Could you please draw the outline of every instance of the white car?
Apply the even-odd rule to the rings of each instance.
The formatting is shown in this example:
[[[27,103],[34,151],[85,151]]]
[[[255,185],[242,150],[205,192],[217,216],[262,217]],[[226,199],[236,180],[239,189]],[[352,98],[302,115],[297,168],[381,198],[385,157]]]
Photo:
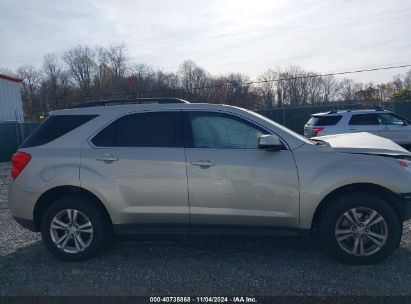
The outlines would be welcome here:
[[[390,111],[377,109],[379,110],[357,110],[333,111],[322,113],[313,114],[304,127],[304,136],[310,138],[320,136],[345,133],[366,132],[390,139],[400,145],[411,145],[411,126],[410,121]]]

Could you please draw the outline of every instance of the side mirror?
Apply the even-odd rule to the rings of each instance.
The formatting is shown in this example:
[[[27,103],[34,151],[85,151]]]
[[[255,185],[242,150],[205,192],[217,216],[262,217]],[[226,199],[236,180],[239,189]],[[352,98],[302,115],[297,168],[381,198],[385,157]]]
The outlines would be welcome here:
[[[269,150],[278,151],[282,149],[283,145],[280,139],[275,135],[261,135],[259,138],[259,149],[265,149]]]

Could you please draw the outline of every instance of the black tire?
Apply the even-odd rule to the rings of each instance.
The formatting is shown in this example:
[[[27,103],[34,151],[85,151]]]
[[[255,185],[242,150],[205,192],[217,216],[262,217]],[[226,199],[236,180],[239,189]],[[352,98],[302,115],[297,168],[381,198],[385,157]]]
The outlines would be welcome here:
[[[319,227],[319,235],[321,243],[326,250],[339,261],[346,264],[363,265],[375,264],[380,262],[387,258],[399,245],[402,235],[402,223],[399,217],[389,203],[383,199],[373,194],[356,191],[358,192],[345,193],[338,196],[333,199],[323,213],[321,217],[321,221]],[[385,221],[386,232],[386,239],[384,245],[375,247],[379,251],[373,252],[372,247],[369,251],[369,255],[357,255],[349,253],[340,246],[336,236],[336,226],[343,214],[354,207],[357,210],[373,210],[379,213]],[[368,242],[368,245],[377,246],[371,242],[371,238],[356,233],[351,237],[347,238],[344,242],[352,242],[355,249],[355,238],[364,238],[359,242]],[[353,225],[350,229],[357,229],[357,225]],[[344,217],[345,223],[350,222]]]
[[[84,261],[95,257],[108,243],[111,238],[112,232],[111,224],[105,212],[102,207],[92,200],[81,196],[62,197],[52,204],[45,212],[42,218],[41,225],[41,232],[43,241],[47,249],[57,257],[64,261]],[[84,250],[73,253],[66,252],[61,249],[54,243],[50,229],[53,218],[58,214],[67,209],[75,209],[87,216],[92,225],[93,234],[89,239],[89,245]],[[64,231],[58,233],[65,233]],[[67,242],[73,242],[75,240]]]

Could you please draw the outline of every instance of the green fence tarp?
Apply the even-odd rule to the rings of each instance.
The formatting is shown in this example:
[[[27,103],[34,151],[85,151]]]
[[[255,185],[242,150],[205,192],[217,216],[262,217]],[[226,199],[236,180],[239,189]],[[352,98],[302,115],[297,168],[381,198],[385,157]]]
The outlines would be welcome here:
[[[16,122],[2,122],[0,125],[0,162],[10,161],[12,154],[16,151],[18,147],[23,141],[39,124],[39,122],[18,123]]]

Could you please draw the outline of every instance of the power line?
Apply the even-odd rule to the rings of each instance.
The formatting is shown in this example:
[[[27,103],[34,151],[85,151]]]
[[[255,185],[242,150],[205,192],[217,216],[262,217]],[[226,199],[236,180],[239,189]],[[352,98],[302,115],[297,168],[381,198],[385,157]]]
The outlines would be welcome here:
[[[195,87],[190,90],[198,90],[218,88],[225,87],[238,87],[256,84],[267,83],[272,82],[287,81],[310,78],[318,78],[330,76],[336,76],[376,71],[383,70],[399,69],[400,68],[411,67],[411,64],[403,64],[405,65],[400,65],[384,67],[373,68],[339,72],[319,74],[315,74],[315,73],[308,75],[292,77],[284,78],[268,79],[264,80],[252,81],[240,83],[226,83],[219,85],[211,85],[209,86]],[[153,93],[172,92],[185,91],[185,88],[169,88],[171,89],[152,90],[148,90],[143,93]],[[111,96],[120,95],[127,95],[136,94],[139,92],[133,91],[126,92],[122,92],[108,94]]]

